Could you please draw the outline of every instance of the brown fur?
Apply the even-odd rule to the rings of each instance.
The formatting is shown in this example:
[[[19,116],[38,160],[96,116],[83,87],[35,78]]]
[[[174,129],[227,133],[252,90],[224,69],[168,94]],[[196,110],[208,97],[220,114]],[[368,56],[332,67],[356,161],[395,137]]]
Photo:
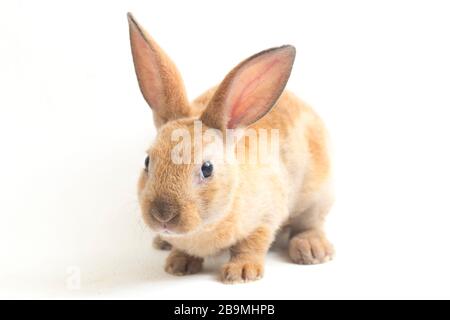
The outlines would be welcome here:
[[[254,55],[243,61],[230,72],[221,83],[209,101],[207,106],[200,118],[207,126],[223,130],[226,128],[236,128],[238,120],[241,127],[247,127],[264,116],[274,105],[281,94],[286,84],[290,74],[295,56],[295,48],[288,46],[270,49]],[[235,88],[239,86],[239,82],[245,81],[246,78],[251,78],[253,81],[246,81],[247,85],[240,91]],[[252,112],[248,112],[250,104]],[[277,87],[275,91],[269,89]],[[266,78],[270,81],[261,81]]]
[[[180,77],[175,81],[166,79],[164,74],[179,75],[175,67],[157,45],[139,29],[134,19],[129,17],[133,53],[138,77],[143,94],[159,95],[156,100],[164,102],[153,109],[158,132],[155,142],[148,151],[150,164],[148,172],[143,170],[138,183],[138,193],[143,216],[146,223],[157,232],[162,230],[161,216],[154,212],[167,207],[173,216],[166,226],[172,233],[161,233],[155,243],[159,247],[173,246],[172,252],[167,259],[166,271],[178,275],[199,272],[204,258],[227,250],[231,251],[231,259],[222,270],[222,281],[229,283],[255,280],[262,277],[265,254],[281,227],[289,227],[292,231],[289,247],[289,255],[295,263],[310,264],[328,261],[333,256],[333,248],[326,238],[323,229],[324,220],[333,202],[330,184],[331,174],[326,132],[322,122],[312,109],[291,93],[283,90],[292,66],[293,58],[290,47],[283,47],[263,52],[242,62],[227,76],[220,86],[212,88],[193,101],[187,111],[182,97],[186,97]],[[200,163],[174,164],[171,160],[171,152],[178,142],[171,140],[171,133],[180,128],[194,132],[194,120],[203,119],[203,132],[211,127],[222,131],[226,128],[243,126],[252,129],[278,129],[281,142],[280,163],[250,163],[245,160],[238,163],[215,165],[213,178],[196,184]],[[144,81],[142,74],[151,69],[152,74],[160,75],[162,80],[156,87]],[[204,140],[204,156],[215,157],[216,144]],[[133,42],[141,41],[140,37],[150,43],[152,50],[142,53]],[[249,113],[253,98],[258,101],[258,112]],[[262,81],[262,91],[250,86],[252,81]],[[272,66],[270,58],[279,64],[267,74],[267,66]],[[251,95],[242,99],[242,94]],[[161,205],[162,200],[170,204]]]
[[[154,121],[157,128],[169,120],[189,116],[190,112],[189,104],[186,96],[182,79],[177,69],[172,61],[158,45],[136,21],[131,14],[127,14],[130,28],[130,37],[135,67],[138,79],[140,89],[146,101],[155,111]],[[158,68],[147,68],[147,60],[151,60]],[[171,90],[171,88],[181,88],[181,90]],[[155,94],[163,90],[163,94]],[[176,108],[171,107],[176,105]]]

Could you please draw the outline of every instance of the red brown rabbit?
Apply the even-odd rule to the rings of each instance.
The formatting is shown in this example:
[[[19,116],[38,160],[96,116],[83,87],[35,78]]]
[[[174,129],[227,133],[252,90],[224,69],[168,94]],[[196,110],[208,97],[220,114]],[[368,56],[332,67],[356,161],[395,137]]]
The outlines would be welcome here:
[[[172,61],[136,21],[132,15],[128,14],[133,60],[141,92],[153,111],[154,122],[158,130],[156,138],[149,150],[145,166],[138,181],[138,195],[144,221],[157,233],[154,244],[161,248],[171,248],[165,268],[168,273],[178,275],[194,274],[201,270],[204,258],[228,250],[231,258],[221,269],[221,278],[226,284],[256,280],[263,276],[265,256],[277,234],[286,229],[290,229],[289,255],[293,262],[300,264],[314,264],[326,262],[333,257],[333,247],[327,239],[323,229],[324,220],[333,202],[330,162],[327,146],[327,135],[322,122],[313,110],[293,94],[284,90],[294,62],[295,48],[289,45],[263,51],[243,61],[232,70],[220,84],[189,103],[180,75]],[[178,163],[174,159],[174,151],[181,141],[174,139],[174,132],[186,132],[194,134],[201,120],[201,134],[211,130],[212,134],[223,137],[234,130],[236,139],[231,142],[233,155],[251,130],[260,138],[262,130],[276,131],[279,142],[278,153],[267,156],[265,160],[249,161],[247,156],[236,161],[224,161],[225,139],[198,139],[192,143],[185,142],[181,147],[198,161]],[[249,152],[250,145],[246,139],[243,145],[245,155]],[[200,154],[196,149],[201,142]]]

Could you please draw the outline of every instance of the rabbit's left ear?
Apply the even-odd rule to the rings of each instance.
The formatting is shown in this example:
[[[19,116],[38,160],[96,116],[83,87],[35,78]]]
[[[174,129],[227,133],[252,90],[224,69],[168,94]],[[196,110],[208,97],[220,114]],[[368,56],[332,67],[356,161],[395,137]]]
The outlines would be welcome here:
[[[242,62],[229,73],[219,86],[213,97],[209,103],[200,119],[209,127],[222,130],[248,127],[269,112],[279,98],[285,87],[291,72],[295,57],[295,48],[288,45],[267,50],[259,53]]]
[[[187,99],[183,82],[179,73],[175,65],[165,53],[137,22],[130,12],[128,15],[131,49],[136,73],[141,91],[145,99],[150,106],[154,113],[155,119],[155,123],[159,126],[170,120],[189,116],[190,112],[189,103]]]

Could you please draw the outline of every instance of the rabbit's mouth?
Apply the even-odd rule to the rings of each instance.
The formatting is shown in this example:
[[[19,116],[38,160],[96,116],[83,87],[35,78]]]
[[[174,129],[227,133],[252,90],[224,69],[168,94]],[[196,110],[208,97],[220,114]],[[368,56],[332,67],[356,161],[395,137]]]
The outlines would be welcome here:
[[[199,225],[195,224],[196,225],[187,225],[183,220],[183,216],[178,215],[171,220],[166,222],[157,221],[157,220],[153,218],[153,223],[150,224],[150,227],[156,232],[164,236],[176,237],[181,236],[185,236],[189,234],[198,230]]]
[[[153,219],[157,221],[155,221],[156,226],[155,231],[162,234],[167,235],[174,235],[178,234],[177,228],[178,230],[178,220],[176,216],[172,219],[167,221],[160,221],[157,219]]]
[[[151,200],[141,199],[142,214],[147,225],[155,232],[166,236],[175,236],[184,235],[197,229],[201,222],[195,203],[186,201],[182,202],[171,200],[170,202],[161,198],[155,198]]]
[[[174,233],[169,227],[166,223],[163,223],[161,227],[162,227],[161,231],[159,232],[167,235],[174,234]]]

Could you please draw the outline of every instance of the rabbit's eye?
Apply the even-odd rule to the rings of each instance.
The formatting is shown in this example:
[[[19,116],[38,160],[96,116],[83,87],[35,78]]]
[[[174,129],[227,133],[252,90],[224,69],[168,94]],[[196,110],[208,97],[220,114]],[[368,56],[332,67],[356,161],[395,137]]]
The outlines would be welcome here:
[[[213,171],[213,166],[211,162],[209,161],[207,161],[203,163],[201,169],[201,173],[203,177],[203,178],[207,178],[211,176]]]
[[[149,161],[149,157],[147,156],[145,160],[145,171],[148,171]]]

